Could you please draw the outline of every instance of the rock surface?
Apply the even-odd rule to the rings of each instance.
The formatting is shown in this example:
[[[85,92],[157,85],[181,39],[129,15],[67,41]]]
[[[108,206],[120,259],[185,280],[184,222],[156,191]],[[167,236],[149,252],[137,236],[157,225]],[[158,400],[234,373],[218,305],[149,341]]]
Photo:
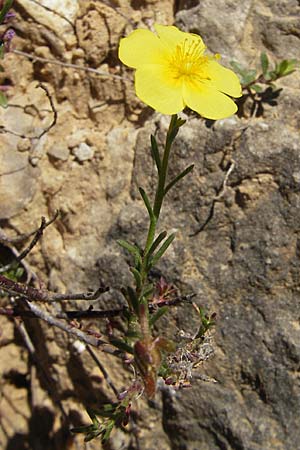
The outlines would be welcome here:
[[[131,25],[152,27],[154,23],[176,23],[184,30],[201,33],[211,53],[220,53],[226,65],[232,58],[254,67],[261,51],[266,51],[271,59],[290,57],[299,59],[299,2],[254,0],[244,2],[199,0],[41,1],[19,0],[14,3],[17,14],[15,48],[43,57],[81,66],[80,70],[35,59],[31,61],[11,52],[5,59],[5,76],[11,80],[10,107],[1,114],[1,123],[8,129],[22,135],[1,134],[0,161],[0,216],[2,229],[9,234],[30,232],[39,225],[41,216],[52,217],[57,209],[61,215],[26,259],[31,269],[50,290],[76,292],[98,288],[100,280],[113,288],[92,306],[113,307],[123,304],[118,289],[130,278],[126,255],[116,246],[115,239],[120,238],[143,242],[148,220],[137,187],[142,185],[149,195],[153,195],[155,171],[149,152],[149,134],[156,133],[159,142],[163,142],[169,119],[156,114],[135,98],[131,72],[121,67],[116,55],[119,38],[132,30]],[[218,382],[210,383],[194,378],[192,388],[174,393],[164,387],[151,408],[141,398],[136,409],[137,437],[118,430],[112,437],[110,449],[217,450],[295,450],[299,447],[300,373],[300,280],[299,276],[300,170],[299,132],[300,114],[299,73],[295,73],[278,84],[282,89],[274,105],[264,104],[260,116],[250,116],[247,104],[243,115],[211,123],[189,114],[174,147],[170,177],[194,162],[194,171],[168,196],[160,226],[177,232],[176,240],[153,276],[163,275],[185,293],[194,292],[196,303],[217,314],[217,324],[214,331],[215,355],[198,370]],[[18,324],[0,316],[0,406],[1,412],[0,447],[4,449],[41,448],[55,450],[84,448],[81,437],[70,438],[68,428],[88,422],[84,407],[95,406],[114,398],[99,368],[86,350],[67,338],[64,333],[37,321],[24,321],[41,365],[34,365],[18,331]],[[194,333],[197,321],[188,304],[177,308],[159,326],[168,335],[174,335],[179,329]],[[133,379],[112,356],[96,353],[120,392]],[[52,94],[57,115],[56,125],[40,140],[35,138],[52,122],[53,112],[44,91],[35,87],[41,80]],[[75,154],[83,143],[93,152],[83,160]],[[88,324],[96,331],[105,331],[105,323]],[[84,67],[99,70],[107,76],[85,71]],[[94,441],[87,448],[100,449],[99,441]],[[84,302],[72,307],[87,308]]]

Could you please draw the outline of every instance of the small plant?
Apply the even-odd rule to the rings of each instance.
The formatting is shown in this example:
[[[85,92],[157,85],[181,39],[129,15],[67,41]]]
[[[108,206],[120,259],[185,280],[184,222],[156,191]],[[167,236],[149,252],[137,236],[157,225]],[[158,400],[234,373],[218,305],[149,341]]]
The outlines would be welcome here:
[[[249,69],[244,67],[236,61],[231,61],[231,66],[239,76],[243,91],[243,97],[239,100],[240,110],[240,115],[244,115],[243,106],[248,97],[252,100],[251,115],[259,116],[263,114],[263,103],[267,103],[273,106],[277,105],[276,100],[282,90],[277,88],[275,82],[282,78],[291,74],[299,67],[299,61],[295,59],[285,59],[276,63],[271,68],[269,59],[266,53],[262,52],[260,56],[260,69]]]
[[[186,106],[205,118],[213,120],[229,117],[237,111],[237,106],[233,98],[237,98],[241,108],[249,96],[256,107],[265,101],[272,102],[278,93],[275,84],[277,80],[292,73],[298,64],[295,59],[281,61],[271,68],[267,55],[261,53],[261,70],[246,69],[236,62],[230,63],[241,79],[232,71],[218,64],[219,55],[210,56],[205,53],[206,48],[200,36],[180,31],[176,27],[155,25],[156,34],[144,29],[134,31],[120,42],[119,58],[127,66],[135,69],[135,87],[137,96],[156,111],[171,116],[164,143],[161,147],[153,134],[150,138],[150,150],[157,173],[155,194],[153,200],[143,188],[138,189],[148,217],[148,228],[144,243],[139,244],[119,239],[118,244],[131,255],[132,282],[121,290],[126,304],[121,310],[96,311],[90,305],[86,311],[71,311],[64,308],[62,315],[51,314],[46,308],[40,308],[36,302],[55,302],[65,300],[93,300],[109,289],[102,285],[95,293],[65,294],[53,293],[18,282],[23,273],[18,265],[39,240],[47,226],[53,222],[57,216],[48,222],[43,218],[39,229],[27,236],[35,235],[30,244],[18,257],[16,263],[0,270],[0,288],[17,295],[17,302],[12,302],[10,308],[1,308],[1,313],[11,317],[17,316],[39,318],[81,340],[90,346],[99,347],[123,359],[124,363],[133,368],[134,380],[122,393],[115,392],[117,400],[87,411],[92,423],[73,428],[72,433],[83,433],[86,442],[100,436],[102,442],[106,442],[115,426],[125,427],[128,423],[133,403],[144,393],[149,400],[155,397],[159,379],[165,385],[177,389],[191,386],[192,371],[213,354],[213,348],[209,331],[214,326],[216,314],[209,315],[187,297],[180,296],[177,289],[162,277],[156,285],[152,283],[150,274],[173,243],[176,234],[159,229],[160,214],[168,192],[192,172],[194,165],[190,165],[173,178],[169,178],[168,169],[174,142],[180,130],[187,123],[178,115]],[[192,334],[183,332],[171,340],[159,334],[155,326],[160,319],[169,312],[171,305],[189,300],[197,318],[196,331]],[[96,331],[82,327],[73,319],[90,318],[111,318],[115,316],[122,316],[122,327],[116,326],[113,321],[109,321],[107,336],[103,337]],[[0,34],[0,59],[7,52],[14,33],[10,28]],[[0,1],[0,27],[7,23],[11,16],[9,11],[14,0]],[[4,94],[5,86],[0,86],[0,106],[7,107],[7,100]],[[54,118],[52,124],[38,138],[56,124],[57,113],[53,106]],[[47,89],[43,87],[52,107],[53,103]],[[18,307],[18,301],[24,302],[27,308]]]

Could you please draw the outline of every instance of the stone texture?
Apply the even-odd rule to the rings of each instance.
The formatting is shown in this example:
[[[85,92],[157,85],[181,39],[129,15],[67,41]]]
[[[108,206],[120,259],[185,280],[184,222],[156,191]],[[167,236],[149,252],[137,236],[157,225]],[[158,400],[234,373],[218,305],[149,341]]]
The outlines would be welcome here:
[[[171,177],[194,162],[196,168],[168,197],[159,228],[176,231],[176,240],[152,276],[154,280],[162,274],[185,293],[196,292],[195,302],[218,315],[214,334],[215,356],[195,373],[193,387],[174,393],[164,388],[150,408],[142,398],[134,408],[138,432],[136,438],[119,430],[112,438],[109,448],[138,448],[142,449],[187,450],[296,450],[299,446],[299,301],[299,267],[300,177],[299,127],[300,121],[299,72],[279,82],[281,90],[274,106],[265,103],[261,117],[249,117],[249,104],[243,118],[237,116],[214,123],[203,121],[190,113],[174,148],[170,171]],[[153,196],[155,171],[149,152],[149,134],[155,132],[160,143],[164,140],[169,119],[156,114],[136,99],[129,70],[120,67],[116,51],[119,38],[131,31],[131,24],[152,27],[154,22],[173,24],[173,11],[177,12],[176,23],[184,29],[201,33],[211,53],[220,52],[226,64],[233,58],[244,64],[254,66],[262,49],[273,59],[287,56],[299,58],[299,2],[294,0],[276,1],[254,0],[245,2],[197,0],[166,1],[146,0],[40,2],[66,17],[61,17],[30,1],[20,0],[16,5],[16,48],[44,57],[98,68],[111,74],[124,75],[122,80],[103,77],[87,72],[25,59],[13,54],[5,58],[5,75],[11,80],[10,103],[18,106],[1,112],[1,123],[11,130],[31,136],[38,134],[51,122],[52,116],[45,93],[35,86],[42,80],[51,91],[58,114],[56,126],[40,141],[1,134],[0,165],[0,209],[8,208],[2,218],[10,217],[9,222],[1,221],[6,231],[30,232],[39,225],[41,214],[49,218],[59,209],[60,217],[26,259],[39,281],[55,291],[82,291],[99,287],[99,279],[113,288],[92,306],[111,307],[123,305],[119,287],[129,281],[128,257],[115,243],[116,238],[127,238],[139,243],[145,239],[147,216],[137,189],[141,185]],[[84,406],[96,406],[114,397],[87,350],[78,353],[65,334],[35,321],[25,324],[53,390],[39,371],[27,373],[30,358],[14,327],[5,317],[0,317],[1,420],[0,447],[8,449],[42,447],[46,450],[82,448],[82,440],[76,437],[72,443],[65,437],[69,428],[61,418],[60,401],[73,426],[89,422]],[[187,305],[182,305],[160,321],[160,331],[174,337],[179,331],[194,332],[197,325],[195,312]],[[114,359],[99,352],[99,358],[120,391],[130,383],[132,376]],[[84,142],[94,150],[93,158],[80,165],[72,156],[56,165],[52,153],[56,148],[73,150]],[[233,168],[222,196],[215,201],[231,164]],[[83,325],[105,333],[105,323],[96,322]],[[208,383],[196,378],[203,373],[218,382]],[[100,448],[99,440],[88,444],[91,450]],[[86,309],[86,301],[72,306]],[[34,171],[30,163],[33,159],[38,167]],[[14,185],[7,178],[14,176]]]
[[[39,169],[34,169],[29,163],[27,155],[18,152],[9,145],[7,137],[1,139],[3,146],[0,153],[0,219],[8,219],[14,216],[24,209],[24,208],[32,199],[36,190],[36,179],[39,173]]]
[[[94,155],[94,151],[89,145],[84,142],[83,141],[80,145],[73,150],[73,153],[79,162],[83,162],[92,159]]]
[[[51,32],[53,43],[58,41],[58,46],[60,40],[70,47],[76,43],[76,41],[72,27],[72,23],[74,22],[79,10],[79,2],[76,0],[41,0],[39,5],[29,0],[20,0],[18,3],[24,10],[28,16],[40,26],[44,26],[48,31],[48,40],[51,40]]]

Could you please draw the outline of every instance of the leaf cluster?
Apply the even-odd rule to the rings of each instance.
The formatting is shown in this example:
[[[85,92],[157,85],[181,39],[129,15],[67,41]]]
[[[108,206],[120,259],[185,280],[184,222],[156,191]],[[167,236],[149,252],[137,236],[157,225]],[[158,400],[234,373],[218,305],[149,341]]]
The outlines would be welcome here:
[[[103,444],[109,439],[111,432],[115,426],[126,425],[128,421],[128,405],[123,402],[119,403],[112,403],[103,405],[101,409],[87,409],[87,412],[92,422],[90,425],[75,427],[70,431],[73,433],[80,433],[85,435],[84,441],[86,442],[90,441],[95,438],[100,436]]]
[[[250,90],[256,93],[262,92],[264,88],[263,86],[270,86],[274,89],[276,87],[274,83],[279,79],[288,75],[289,75],[295,71],[299,65],[299,61],[296,59],[284,59],[280,62],[276,62],[275,65],[271,66],[269,59],[266,53],[262,52],[260,56],[260,66],[259,70],[246,68],[237,62],[235,61],[231,61],[231,66],[238,75],[243,89]]]

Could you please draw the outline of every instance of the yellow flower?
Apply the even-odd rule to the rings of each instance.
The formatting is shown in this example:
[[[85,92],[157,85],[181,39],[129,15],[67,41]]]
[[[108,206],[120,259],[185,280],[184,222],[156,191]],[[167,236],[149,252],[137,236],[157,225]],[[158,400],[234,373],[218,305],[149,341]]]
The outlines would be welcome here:
[[[132,32],[128,37],[121,39],[119,49],[119,58],[126,65],[136,69],[135,78],[135,87],[137,96],[145,103],[162,114],[175,114],[181,111],[187,106],[204,117],[214,120],[227,117],[235,113],[237,109],[236,105],[230,97],[238,97],[242,96],[240,83],[237,76],[232,71],[221,66],[216,60],[219,56],[209,56],[204,54],[206,48],[200,36],[183,32],[173,26],[164,26],[155,24],[155,28],[157,35],[145,29],[139,29]]]

